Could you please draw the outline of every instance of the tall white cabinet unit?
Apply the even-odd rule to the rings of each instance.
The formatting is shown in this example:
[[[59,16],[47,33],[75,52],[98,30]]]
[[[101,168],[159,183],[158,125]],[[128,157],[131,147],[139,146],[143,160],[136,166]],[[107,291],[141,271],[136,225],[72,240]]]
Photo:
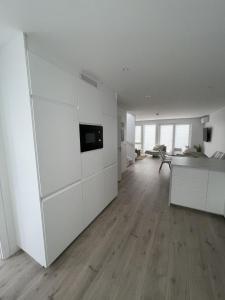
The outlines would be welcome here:
[[[18,246],[34,258],[37,262],[46,267],[52,263],[63,251],[82,231],[117,195],[117,158],[116,149],[117,141],[116,100],[112,92],[100,90],[90,86],[74,76],[67,73],[28,51],[25,45],[23,33],[19,35],[4,48],[0,57],[1,69],[0,73],[1,85],[1,114],[3,129],[5,133],[5,144],[7,155],[7,164],[9,169],[12,201],[14,209]],[[80,154],[79,123],[102,124],[104,133],[104,148]]]

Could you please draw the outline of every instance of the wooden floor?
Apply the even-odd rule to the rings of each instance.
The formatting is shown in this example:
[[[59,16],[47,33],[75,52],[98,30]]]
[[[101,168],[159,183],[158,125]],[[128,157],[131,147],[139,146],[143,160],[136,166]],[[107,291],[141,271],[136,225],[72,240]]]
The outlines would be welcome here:
[[[27,255],[21,252],[5,262],[0,262],[0,299],[10,299],[46,300],[89,299],[93,300],[114,299],[130,300],[134,299],[159,300],[163,299],[178,300],[186,299],[201,300],[225,299],[225,223],[224,218],[177,207],[168,207],[169,177],[169,171],[166,165],[158,174],[159,160],[147,158],[138,162],[127,171],[121,182],[118,197],[64,253],[49,269],[43,269]]]

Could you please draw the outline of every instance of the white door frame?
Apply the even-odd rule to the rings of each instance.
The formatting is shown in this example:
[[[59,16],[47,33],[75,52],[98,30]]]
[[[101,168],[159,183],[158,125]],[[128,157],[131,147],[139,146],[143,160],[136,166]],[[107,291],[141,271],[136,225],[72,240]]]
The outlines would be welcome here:
[[[0,258],[3,259],[8,258],[6,257],[10,256],[10,249],[9,245],[8,234],[7,225],[5,217],[6,216],[4,202],[3,197],[3,190],[2,185],[0,180]]]
[[[5,191],[4,186],[5,188],[4,182],[5,182],[3,177],[5,172],[6,172],[5,168],[4,159],[3,139],[2,132],[1,123],[0,125],[0,258],[3,259],[7,257],[9,253],[9,244],[7,227],[6,218],[5,202],[6,200],[5,196]]]
[[[7,168],[5,158],[5,154],[3,142],[2,128],[0,123],[0,258],[5,259],[15,253],[18,249],[16,241],[16,236],[14,224],[12,208],[11,203],[9,186]]]
[[[4,153],[3,144],[2,133],[0,130],[0,258],[3,259],[8,257],[10,253],[9,237],[8,233],[7,224],[7,214],[6,209],[7,201],[6,188],[5,190],[6,184],[5,186],[6,180],[6,170],[4,160]]]

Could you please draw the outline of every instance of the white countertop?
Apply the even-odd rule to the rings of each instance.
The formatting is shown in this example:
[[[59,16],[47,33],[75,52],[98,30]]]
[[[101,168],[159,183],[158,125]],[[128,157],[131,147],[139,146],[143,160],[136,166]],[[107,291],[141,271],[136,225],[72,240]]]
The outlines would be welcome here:
[[[202,158],[182,157],[173,157],[172,160],[172,166],[187,167],[191,168],[204,169],[212,171],[225,172],[225,160],[214,159]]]

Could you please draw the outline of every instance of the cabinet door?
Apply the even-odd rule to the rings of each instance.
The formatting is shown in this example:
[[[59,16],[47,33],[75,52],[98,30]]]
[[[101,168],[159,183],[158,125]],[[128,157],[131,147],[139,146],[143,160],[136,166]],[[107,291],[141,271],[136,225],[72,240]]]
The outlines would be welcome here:
[[[93,221],[97,216],[104,208],[105,207],[104,202],[104,195],[103,178],[103,174],[102,172],[100,173],[95,175],[83,181],[83,195],[84,215],[84,219],[85,227]]]
[[[207,200],[207,204],[206,208],[208,212],[210,212],[222,215],[224,214],[225,196],[225,174],[221,172],[217,172],[211,171],[209,173],[208,185]]]
[[[37,96],[43,97],[57,101],[62,102],[73,104],[77,104],[74,98],[74,78],[69,74],[63,71],[59,68],[37,56],[29,52],[29,67],[30,73],[31,91],[32,95]]]
[[[69,245],[70,245],[77,236],[81,233],[84,228],[83,215],[84,215],[83,208],[82,193],[82,189],[81,184],[77,184],[64,191],[53,196],[45,199],[42,204],[43,213],[43,217],[46,239],[47,261],[47,265],[51,264],[64,250]]]
[[[37,149],[40,178],[41,196],[44,197],[81,179],[81,164],[80,153],[79,130],[75,107],[71,105],[68,105],[55,102],[46,101],[36,97],[33,102]]]
[[[205,211],[206,209],[207,184],[208,184],[208,170],[201,170],[192,168],[182,167],[176,167],[174,166],[172,170],[171,194],[171,203],[187,207],[201,210]]]
[[[104,196],[105,206],[106,206],[117,196],[118,192],[118,175],[117,164],[114,165],[104,169],[103,174],[104,172]]]
[[[96,88],[91,86],[80,80],[78,87],[77,85],[78,103],[78,108],[79,122],[83,123],[96,124],[102,124],[103,113],[102,112],[102,103],[101,92]]]
[[[103,168],[103,150],[101,149],[96,149],[98,150],[89,151],[81,153],[82,167],[82,178],[84,179],[95,174],[100,172]]]
[[[117,119],[106,115],[104,115],[103,131],[103,135],[104,155],[104,167],[106,167],[113,164],[117,162]]]

